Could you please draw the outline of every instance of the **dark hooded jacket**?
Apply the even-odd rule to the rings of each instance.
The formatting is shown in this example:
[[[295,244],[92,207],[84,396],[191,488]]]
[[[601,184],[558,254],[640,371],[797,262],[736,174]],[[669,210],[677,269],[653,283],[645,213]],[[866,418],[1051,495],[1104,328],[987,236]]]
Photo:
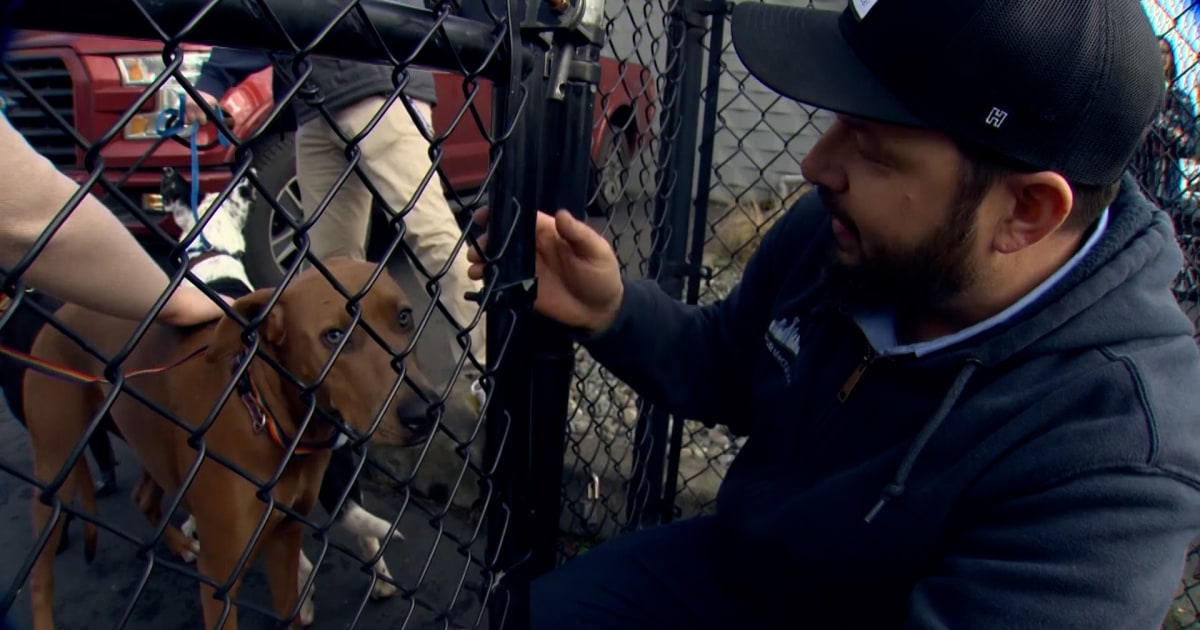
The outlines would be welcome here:
[[[831,235],[828,215],[813,193],[801,199],[768,233],[730,297],[715,306],[695,307],[675,302],[648,281],[627,281],[619,317],[604,335],[580,339],[601,363],[647,398],[684,418],[725,425],[749,438],[729,470],[717,497],[717,517],[726,545],[696,552],[719,556],[732,590],[746,596],[779,627],[1138,629],[1158,628],[1181,577],[1189,543],[1200,534],[1200,357],[1190,324],[1167,288],[1183,262],[1167,215],[1148,203],[1126,176],[1101,237],[1075,268],[1008,322],[935,353],[879,356],[824,282],[822,270]]]
[[[313,55],[308,59],[312,70],[306,79],[308,85],[291,98],[291,107],[284,109],[274,127],[280,131],[287,131],[319,117],[320,111],[306,102],[308,91],[316,95],[316,100],[332,114],[371,96],[388,97],[395,89],[391,66]],[[280,55],[257,51],[214,47],[195,84],[196,89],[219,98],[251,75],[270,66],[272,70],[272,89],[276,106],[291,92],[297,81],[293,66],[294,58],[289,55]],[[433,75],[427,70],[412,68],[407,71],[403,95],[435,106],[437,101]]]

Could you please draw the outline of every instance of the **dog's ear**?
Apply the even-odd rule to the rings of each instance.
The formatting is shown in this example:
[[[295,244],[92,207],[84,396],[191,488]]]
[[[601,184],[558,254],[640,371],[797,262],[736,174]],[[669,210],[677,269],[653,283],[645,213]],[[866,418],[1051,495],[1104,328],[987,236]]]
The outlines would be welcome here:
[[[164,206],[174,202],[180,202],[188,198],[189,184],[177,170],[171,167],[164,167],[160,179],[160,194]]]
[[[243,347],[241,336],[243,329],[236,320],[226,316],[219,320],[205,355],[208,362],[216,362],[227,358],[239,352]],[[235,301],[232,305],[233,310],[248,321],[260,314],[274,291],[274,288],[257,290]],[[275,346],[281,345],[284,341],[283,308],[278,303],[270,311],[258,329],[263,341]]]
[[[233,188],[231,197],[239,198],[244,202],[248,203],[253,201],[256,192],[254,187],[248,176],[243,176],[236,184]],[[254,169],[250,169],[250,173],[254,173]]]

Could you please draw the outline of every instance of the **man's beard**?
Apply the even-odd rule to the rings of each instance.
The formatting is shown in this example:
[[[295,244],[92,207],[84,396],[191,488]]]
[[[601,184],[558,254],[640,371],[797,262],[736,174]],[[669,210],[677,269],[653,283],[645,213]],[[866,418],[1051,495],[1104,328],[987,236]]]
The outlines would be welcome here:
[[[977,200],[959,198],[954,202],[949,220],[939,226],[936,232],[911,251],[896,251],[879,247],[869,258],[864,251],[858,263],[848,264],[838,260],[836,242],[830,252],[829,279],[850,305],[869,309],[893,308],[899,311],[908,311],[939,307],[969,289],[976,282],[976,270],[970,255],[975,235],[975,211],[978,206]],[[847,216],[837,210],[836,201],[827,189],[821,188],[819,193],[827,208],[836,215]]]

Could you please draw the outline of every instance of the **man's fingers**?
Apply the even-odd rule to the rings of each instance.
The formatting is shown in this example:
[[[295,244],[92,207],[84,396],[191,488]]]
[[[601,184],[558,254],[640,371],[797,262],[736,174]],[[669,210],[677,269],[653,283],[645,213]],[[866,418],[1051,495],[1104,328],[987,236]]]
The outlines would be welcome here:
[[[575,253],[586,258],[592,258],[603,255],[603,249],[607,244],[603,239],[599,239],[593,229],[584,222],[577,220],[568,210],[560,210],[554,216],[555,225],[558,233],[570,246]]]
[[[488,222],[489,209],[488,205],[475,210],[472,215],[472,222],[481,227],[486,227]]]
[[[486,251],[487,245],[487,236],[486,234],[476,238],[479,247],[469,246],[467,252],[467,260],[472,263],[481,263],[482,261],[481,251]]]

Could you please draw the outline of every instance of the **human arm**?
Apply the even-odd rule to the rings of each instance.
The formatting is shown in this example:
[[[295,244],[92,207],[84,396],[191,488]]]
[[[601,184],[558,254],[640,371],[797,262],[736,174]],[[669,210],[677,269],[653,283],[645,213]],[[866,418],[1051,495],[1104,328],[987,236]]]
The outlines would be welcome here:
[[[203,64],[200,74],[195,83],[196,90],[221,98],[228,90],[244,81],[251,75],[268,67],[271,63],[269,55],[264,52],[217,47],[213,47],[207,61]]]
[[[213,47],[207,61],[203,64],[200,74],[195,83],[195,87],[205,99],[210,107],[215,108],[220,100],[228,90],[244,81],[251,75],[268,67],[271,63],[269,55],[265,52]],[[207,115],[193,100],[189,99],[186,104],[186,122],[199,121],[201,125],[207,123]]]
[[[748,263],[742,278],[726,299],[709,306],[687,305],[669,296],[651,280],[626,280],[621,308],[611,326],[602,335],[579,338],[595,359],[645,398],[691,420],[729,425],[736,432],[743,432],[736,422],[744,415],[756,357],[762,349],[773,306],[783,277],[806,259],[815,260],[819,248],[822,220],[827,217],[815,194],[806,195],[771,228]]]
[[[168,287],[168,278],[112,213],[91,195],[87,195],[58,230],[22,276],[24,282],[58,298],[118,317],[137,320],[142,319]],[[11,125],[6,117],[0,116],[0,267],[11,270],[31,248],[56,215],[79,189],[79,185],[61,173],[47,160],[35,151]],[[159,314],[159,322],[176,325],[190,325],[215,319],[224,313],[220,307],[195,287],[183,284],[173,295]]]
[[[1185,556],[1200,519],[1200,492],[1193,486],[1151,467],[1129,467],[1081,475],[1034,494],[1009,500],[976,516],[946,544],[945,555],[931,576],[919,582],[911,593],[908,617],[901,627],[906,630],[956,628],[1088,630],[1096,628],[1141,630],[1159,627],[1183,570]]]

